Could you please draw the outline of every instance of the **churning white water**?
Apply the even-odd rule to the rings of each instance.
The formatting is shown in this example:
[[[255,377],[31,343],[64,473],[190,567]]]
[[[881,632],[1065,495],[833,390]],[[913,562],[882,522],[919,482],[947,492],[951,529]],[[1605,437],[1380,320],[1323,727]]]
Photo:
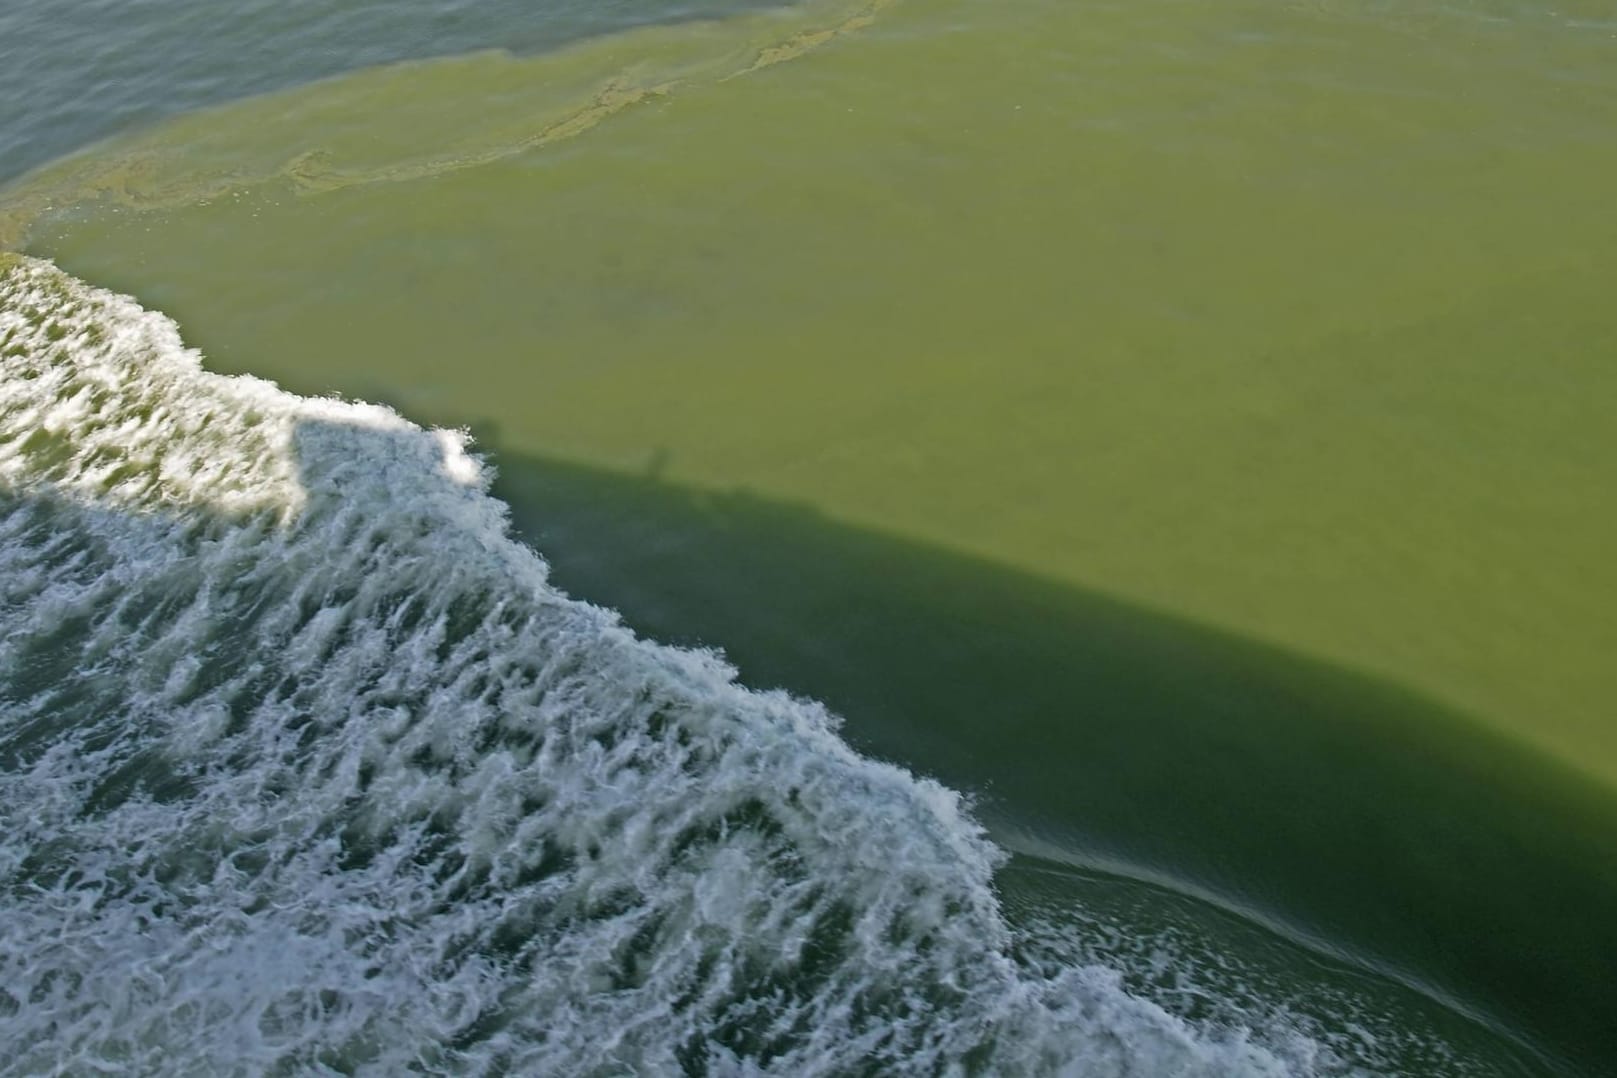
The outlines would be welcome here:
[[[0,1071],[19,1073],[923,1074],[1252,1075],[1348,1072],[1349,1065],[1298,1031],[1230,1021],[1192,1023],[1126,991],[1105,960],[1030,961],[1001,912],[992,881],[1000,857],[952,791],[851,751],[818,704],[745,689],[719,656],[637,640],[612,613],[559,594],[538,555],[515,540],[460,434],[419,429],[383,408],[292,396],[263,381],[207,374],[167,318],[26,260],[0,275],[0,998]]]

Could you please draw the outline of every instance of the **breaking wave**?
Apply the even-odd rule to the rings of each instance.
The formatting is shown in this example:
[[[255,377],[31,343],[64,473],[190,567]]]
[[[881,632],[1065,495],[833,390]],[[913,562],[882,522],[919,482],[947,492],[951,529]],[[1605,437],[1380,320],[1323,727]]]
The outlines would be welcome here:
[[[993,883],[1001,858],[954,791],[851,751],[819,704],[744,688],[720,656],[638,640],[613,613],[561,595],[538,555],[515,540],[463,435],[420,429],[382,407],[292,396],[261,380],[208,374],[168,319],[33,261],[16,260],[0,273],[0,888],[0,1034],[19,1073],[512,1073],[1272,1075],[1361,1072],[1294,1027],[1180,1017],[1126,987],[1124,972],[1084,950],[1030,941],[1004,917]]]

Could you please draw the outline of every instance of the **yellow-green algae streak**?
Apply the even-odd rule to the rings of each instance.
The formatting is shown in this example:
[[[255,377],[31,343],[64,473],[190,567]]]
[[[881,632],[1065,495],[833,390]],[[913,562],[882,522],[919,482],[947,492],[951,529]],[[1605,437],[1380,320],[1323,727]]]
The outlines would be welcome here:
[[[195,115],[98,148],[14,184],[4,202],[7,241],[172,313],[216,367],[274,376],[294,388],[386,397],[420,420],[491,424],[513,449],[812,504],[835,518],[976,555],[1314,656],[1416,690],[1601,778],[1617,782],[1616,504],[1610,496],[1617,390],[1617,213],[1617,32],[1592,3],[1560,7],[1253,3],[880,0],[819,4],[714,23],[656,27],[524,59],[498,52],[378,69]]]

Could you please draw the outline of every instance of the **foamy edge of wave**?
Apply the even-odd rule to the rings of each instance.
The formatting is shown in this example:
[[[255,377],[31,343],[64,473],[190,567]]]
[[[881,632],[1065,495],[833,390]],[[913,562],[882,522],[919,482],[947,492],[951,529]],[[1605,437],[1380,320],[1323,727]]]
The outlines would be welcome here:
[[[1229,1075],[1345,1072],[1329,1051],[1290,1030],[1199,1029],[1122,989],[1118,971],[1092,964],[1039,973],[1018,963],[992,881],[1001,858],[954,791],[852,752],[820,704],[744,688],[720,656],[640,641],[613,614],[556,592],[541,557],[515,540],[462,433],[422,430],[383,407],[293,396],[260,379],[209,374],[170,319],[30,259],[0,268],[0,739],[0,883],[14,906],[0,933],[0,1041],[29,1046],[19,1066],[254,1073],[275,1065],[366,1073],[703,1071],[716,1074],[1011,1073]]]

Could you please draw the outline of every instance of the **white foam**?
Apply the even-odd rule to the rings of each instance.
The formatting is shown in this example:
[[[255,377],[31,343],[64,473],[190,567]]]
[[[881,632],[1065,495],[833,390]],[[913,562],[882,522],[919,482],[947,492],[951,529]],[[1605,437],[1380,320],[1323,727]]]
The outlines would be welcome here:
[[[1095,960],[1035,969],[1019,959],[992,885],[1000,857],[951,790],[851,752],[819,704],[743,688],[719,656],[639,641],[611,614],[553,590],[540,557],[514,540],[462,435],[418,429],[384,408],[294,397],[261,380],[208,375],[168,319],[37,263],[24,263],[0,290],[0,742],[0,1037],[22,1073],[160,1073],[891,1074],[1274,1075],[1344,1070],[1308,1038],[1228,1022],[1194,1025],[1125,990],[1118,972]]]

